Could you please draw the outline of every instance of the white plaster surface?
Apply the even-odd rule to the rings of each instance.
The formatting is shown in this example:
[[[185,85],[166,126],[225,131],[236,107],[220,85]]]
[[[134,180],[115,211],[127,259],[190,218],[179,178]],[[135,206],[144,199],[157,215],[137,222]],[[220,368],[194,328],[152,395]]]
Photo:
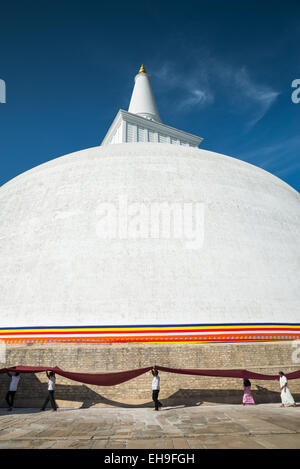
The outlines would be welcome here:
[[[276,177],[258,168],[233,158],[203,150],[156,143],[127,143],[87,149],[52,160],[13,179],[0,189],[0,327],[111,325],[189,324],[277,322],[300,323],[300,194]],[[100,239],[97,233],[101,203],[116,202],[121,194],[133,202],[201,202],[205,206],[203,247],[189,250],[184,239]]]
[[[151,119],[158,122],[162,122],[161,121],[158,110],[150,82],[151,78],[149,74],[144,73],[140,73],[135,76],[135,83],[129,107],[128,111],[131,113],[140,115],[143,117]]]

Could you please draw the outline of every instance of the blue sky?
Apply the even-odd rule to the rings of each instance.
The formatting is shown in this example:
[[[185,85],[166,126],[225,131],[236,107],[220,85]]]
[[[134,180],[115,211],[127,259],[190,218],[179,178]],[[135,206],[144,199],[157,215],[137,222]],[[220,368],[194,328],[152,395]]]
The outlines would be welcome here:
[[[129,1],[125,2],[63,1],[32,1],[0,2],[0,78],[6,82],[6,104],[0,104],[0,184],[37,165],[64,154],[100,144],[118,109],[128,109],[134,78],[142,62],[152,77],[152,84],[161,117],[164,123],[204,137],[202,148],[236,157],[261,167],[279,177],[300,191],[300,105],[292,102],[292,81],[300,77],[300,0],[275,1],[202,1]]]

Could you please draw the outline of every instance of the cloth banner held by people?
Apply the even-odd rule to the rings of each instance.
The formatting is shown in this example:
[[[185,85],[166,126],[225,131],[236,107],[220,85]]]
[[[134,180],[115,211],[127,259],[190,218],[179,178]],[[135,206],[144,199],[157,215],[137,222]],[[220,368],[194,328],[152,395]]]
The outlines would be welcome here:
[[[106,386],[112,386],[117,385],[137,377],[151,370],[153,367],[149,367],[132,370],[108,373],[82,373],[65,371],[57,367],[44,367],[22,366],[13,367],[0,369],[0,374],[17,371],[21,373],[36,373],[48,371],[52,371],[59,375],[71,380],[91,385]],[[186,369],[168,368],[157,365],[155,368],[163,372],[201,376],[240,378],[246,379],[269,380],[279,380],[279,375],[273,375],[261,374],[242,369],[224,370],[208,370]],[[289,380],[294,379],[300,379],[300,370],[297,371],[285,374]]]

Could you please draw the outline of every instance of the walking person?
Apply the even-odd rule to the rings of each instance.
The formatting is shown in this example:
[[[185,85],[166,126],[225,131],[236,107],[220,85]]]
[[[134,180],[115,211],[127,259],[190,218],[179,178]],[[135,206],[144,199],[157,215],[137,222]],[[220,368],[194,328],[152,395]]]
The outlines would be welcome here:
[[[48,395],[41,409],[43,411],[44,411],[49,401],[50,401],[53,412],[57,410],[57,405],[55,401],[54,395],[55,389],[56,379],[55,374],[52,370],[49,374],[47,370],[46,373],[49,380],[48,383]]]
[[[19,372],[15,372],[14,375],[11,375],[10,372],[7,372],[8,376],[11,377],[11,381],[10,383],[9,390],[6,395],[6,398],[5,398],[8,405],[8,411],[12,411],[13,409],[15,396],[18,386],[20,378],[20,376]]]
[[[255,402],[251,392],[251,384],[250,380],[246,379],[245,378],[243,382],[244,388],[244,392],[242,404],[245,406],[246,405],[255,405]]]
[[[161,406],[162,408],[162,405],[160,401],[159,402],[158,397],[160,390],[160,379],[158,371],[154,366],[151,371],[153,376],[152,385],[152,398],[154,402],[155,406],[155,411],[158,411]]]
[[[288,386],[288,381],[284,373],[281,371],[280,373],[279,371],[280,381],[281,399],[282,403],[280,407],[291,406],[296,407],[296,404]]]

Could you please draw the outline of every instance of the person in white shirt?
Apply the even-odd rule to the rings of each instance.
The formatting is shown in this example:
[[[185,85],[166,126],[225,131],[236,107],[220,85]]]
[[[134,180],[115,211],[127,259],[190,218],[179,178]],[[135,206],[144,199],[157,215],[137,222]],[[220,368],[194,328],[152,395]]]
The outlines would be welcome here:
[[[155,406],[155,411],[158,411],[161,406],[162,408],[162,405],[160,401],[158,399],[158,395],[160,391],[160,378],[158,372],[158,371],[154,366],[151,371],[153,376],[152,385],[152,398],[154,402]]]
[[[282,402],[281,407],[290,406],[296,407],[296,404],[288,386],[288,381],[284,373],[281,371],[280,373],[279,371],[280,380],[281,400]]]
[[[14,402],[15,396],[18,386],[20,378],[20,376],[19,372],[15,372],[14,375],[11,375],[8,371],[7,373],[11,378],[10,386],[5,398],[8,405],[8,411],[12,411],[13,409]]]
[[[56,379],[55,374],[52,370],[49,374],[46,370],[46,373],[49,380],[48,383],[48,395],[41,409],[43,411],[44,411],[49,401],[50,401],[53,411],[56,411],[57,409],[57,405],[55,401],[54,395],[55,389]]]

